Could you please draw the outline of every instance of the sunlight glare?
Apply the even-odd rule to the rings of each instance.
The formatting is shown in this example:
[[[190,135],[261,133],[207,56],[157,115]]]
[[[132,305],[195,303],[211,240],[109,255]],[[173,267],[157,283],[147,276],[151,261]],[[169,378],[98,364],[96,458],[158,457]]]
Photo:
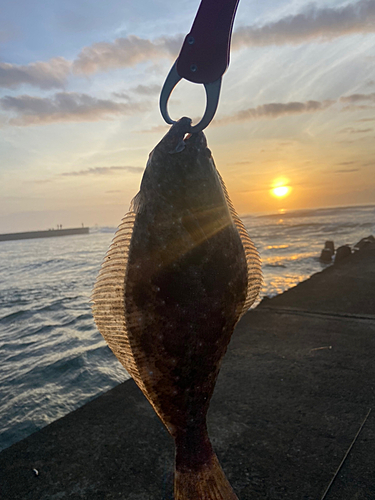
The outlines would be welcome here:
[[[277,198],[283,198],[287,196],[291,193],[292,189],[289,184],[289,180],[285,177],[280,177],[276,179],[275,179],[271,186],[270,193],[273,196]]]
[[[283,197],[289,194],[290,192],[290,187],[286,186],[279,186],[272,189],[272,193],[277,197]]]

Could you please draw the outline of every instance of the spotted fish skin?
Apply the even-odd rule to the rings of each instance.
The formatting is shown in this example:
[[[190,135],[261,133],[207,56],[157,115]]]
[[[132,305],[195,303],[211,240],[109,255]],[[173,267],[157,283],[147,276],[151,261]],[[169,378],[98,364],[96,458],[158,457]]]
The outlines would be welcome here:
[[[126,241],[123,263],[112,263],[120,258],[105,261],[94,290],[94,317],[100,330],[118,358],[133,377],[175,440],[176,448],[175,500],[201,499],[232,500],[237,498],[229,484],[212,449],[207,433],[206,416],[222,360],[236,324],[258,292],[261,281],[259,257],[234,211],[221,178],[216,169],[203,133],[194,134],[184,141],[185,134],[189,129],[191,120],[184,118],[175,124],[151,153],[142,181],[140,191],[133,201],[131,215],[124,223],[127,227],[125,238],[121,232],[112,255],[121,254],[122,240]]]

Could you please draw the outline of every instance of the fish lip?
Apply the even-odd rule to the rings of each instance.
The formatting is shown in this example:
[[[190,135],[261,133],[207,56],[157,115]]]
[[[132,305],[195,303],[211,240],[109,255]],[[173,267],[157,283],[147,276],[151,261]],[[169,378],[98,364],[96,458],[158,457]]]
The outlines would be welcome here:
[[[200,153],[198,152],[204,153],[206,150],[209,151],[207,147],[207,141],[205,135],[203,132],[204,131],[200,131],[196,133],[189,133],[185,136],[183,140],[185,146],[188,151],[196,151],[196,153]]]
[[[201,131],[197,133],[191,133],[191,126],[192,120],[187,117],[183,117],[173,124],[165,135],[151,153],[150,159],[154,151],[158,151],[163,154],[168,153],[172,155],[178,154],[187,149],[191,152],[194,150],[200,150],[208,147],[204,133]]]
[[[184,139],[185,135],[188,133],[190,133],[192,120],[190,118],[186,117],[182,117],[182,118],[173,124],[166,135],[165,138],[171,139],[179,141]]]
[[[178,153],[182,151],[187,143],[196,146],[202,142],[206,145],[205,137],[202,131],[195,133],[191,133],[192,124],[192,120],[187,117],[183,117],[175,123],[174,123],[165,136],[163,140],[167,143],[170,148],[170,153]]]

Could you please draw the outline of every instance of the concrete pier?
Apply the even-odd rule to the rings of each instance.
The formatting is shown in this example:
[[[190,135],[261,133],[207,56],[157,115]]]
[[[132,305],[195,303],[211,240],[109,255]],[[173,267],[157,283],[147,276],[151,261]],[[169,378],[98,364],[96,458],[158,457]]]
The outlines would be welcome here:
[[[57,229],[53,229],[42,231],[34,231],[15,233],[0,234],[0,241],[8,241],[30,239],[46,238],[55,237],[89,234],[89,227],[79,227],[77,228]]]
[[[327,269],[279,296],[264,301],[238,324],[225,358],[209,411],[209,433],[222,465],[240,500],[320,500],[343,459],[349,453],[325,498],[329,500],[375,500],[375,250],[372,246]],[[173,442],[138,388],[129,380],[61,419],[0,453],[0,497],[5,500],[109,499],[150,500],[173,499]],[[354,439],[364,421],[363,427],[354,443]]]

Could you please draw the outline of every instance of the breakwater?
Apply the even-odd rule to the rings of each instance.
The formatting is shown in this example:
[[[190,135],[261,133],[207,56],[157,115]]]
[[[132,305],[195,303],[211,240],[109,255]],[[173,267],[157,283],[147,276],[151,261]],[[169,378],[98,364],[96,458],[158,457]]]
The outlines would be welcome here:
[[[56,229],[45,230],[41,231],[32,231],[26,232],[12,233],[0,234],[0,241],[4,241],[19,240],[40,238],[53,237],[57,237],[73,235],[78,235],[89,234],[89,227],[80,227],[78,228]]]

